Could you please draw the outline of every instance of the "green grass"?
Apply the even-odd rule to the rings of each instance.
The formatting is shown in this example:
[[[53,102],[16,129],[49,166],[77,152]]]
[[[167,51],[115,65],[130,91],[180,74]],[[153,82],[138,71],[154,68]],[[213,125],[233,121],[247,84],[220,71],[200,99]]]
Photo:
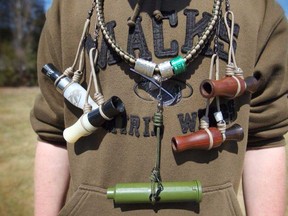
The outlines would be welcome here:
[[[38,88],[0,88],[0,169],[0,216],[24,216],[33,215],[33,172],[36,137],[30,125],[29,117],[30,111],[33,105],[35,97],[39,90]],[[288,133],[285,138],[288,142]],[[240,192],[239,200],[241,200],[241,194]]]
[[[0,149],[0,216],[22,216],[33,215],[33,165],[36,137],[30,126],[29,118],[29,114],[34,102],[34,98],[38,91],[38,88],[0,88]]]

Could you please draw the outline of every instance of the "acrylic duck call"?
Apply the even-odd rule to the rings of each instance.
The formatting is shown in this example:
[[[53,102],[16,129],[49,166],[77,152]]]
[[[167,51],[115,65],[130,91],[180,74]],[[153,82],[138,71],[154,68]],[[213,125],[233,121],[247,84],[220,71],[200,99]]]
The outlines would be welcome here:
[[[229,128],[225,130],[225,136],[223,136],[223,135],[219,129],[215,127],[210,127],[206,129],[202,129],[196,132],[187,135],[181,136],[176,136],[172,138],[172,147],[174,152],[182,152],[191,149],[209,150],[213,148],[219,147],[225,140],[236,141],[240,141],[243,139],[244,135],[243,130],[241,126],[237,124],[235,124]]]
[[[74,143],[81,137],[90,135],[92,133],[106,121],[111,120],[116,116],[125,111],[125,108],[123,103],[119,97],[113,96],[108,100],[100,107],[89,112],[81,116],[79,120],[73,125],[65,129],[63,135],[65,140],[70,143]]]
[[[42,69],[42,73],[46,75],[54,84],[58,92],[62,94],[64,97],[66,99],[72,104],[77,107],[81,109],[83,109],[83,108],[85,104],[85,100],[87,92],[79,83],[75,82],[72,81],[69,77],[65,76],[62,75],[56,68],[53,64],[49,63],[44,65]],[[88,100],[89,104],[93,107],[91,108],[94,109],[98,108],[98,106],[89,95]]]

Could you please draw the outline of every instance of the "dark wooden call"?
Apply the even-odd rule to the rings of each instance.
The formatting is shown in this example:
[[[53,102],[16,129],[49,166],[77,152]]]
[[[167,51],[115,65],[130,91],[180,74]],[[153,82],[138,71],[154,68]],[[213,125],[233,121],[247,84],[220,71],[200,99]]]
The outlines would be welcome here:
[[[193,149],[210,150],[211,148],[215,148],[220,146],[223,142],[224,140],[220,130],[215,127],[211,127],[207,129],[202,129],[196,132],[187,135],[181,136],[177,136],[173,137],[171,141],[172,143],[172,147],[175,152],[182,152],[186,150]],[[236,141],[240,141],[244,138],[244,133],[242,128],[239,124],[234,124],[234,125],[227,129],[226,130],[225,134],[226,138],[225,140]],[[209,137],[209,132],[213,136]],[[210,141],[211,138],[212,144]]]
[[[253,76],[248,77],[245,79],[239,76],[227,76],[219,80],[213,80],[207,79],[203,81],[202,82],[200,86],[200,92],[203,97],[207,98],[211,98],[216,96],[220,96],[228,98],[233,98],[237,97],[241,95],[246,91],[253,93],[257,90],[259,83],[257,79]]]

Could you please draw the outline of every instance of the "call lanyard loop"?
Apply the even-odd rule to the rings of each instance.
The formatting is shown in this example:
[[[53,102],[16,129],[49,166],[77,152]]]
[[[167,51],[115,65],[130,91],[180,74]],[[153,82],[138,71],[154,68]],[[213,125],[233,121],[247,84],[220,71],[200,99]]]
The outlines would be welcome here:
[[[161,192],[165,188],[163,188],[161,176],[160,172],[161,152],[161,144],[163,129],[163,104],[161,92],[162,86],[162,81],[160,81],[159,89],[159,93],[157,97],[158,103],[157,107],[157,111],[154,115],[153,119],[154,125],[154,129],[156,132],[157,143],[156,152],[156,158],[155,167],[152,169],[150,178],[151,182],[151,189],[150,200],[152,204],[154,204],[159,200],[159,196]]]

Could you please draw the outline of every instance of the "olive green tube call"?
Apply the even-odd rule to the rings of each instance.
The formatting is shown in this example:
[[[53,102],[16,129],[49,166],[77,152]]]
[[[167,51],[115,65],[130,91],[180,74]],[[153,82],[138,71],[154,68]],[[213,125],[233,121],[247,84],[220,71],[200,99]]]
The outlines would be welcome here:
[[[163,188],[159,196],[159,203],[185,202],[195,202],[199,203],[202,198],[202,190],[201,183],[196,180],[188,182],[162,182]],[[107,189],[107,198],[114,200],[115,204],[123,204],[144,203],[151,203],[150,199],[151,189],[151,183],[120,183],[113,187]]]

